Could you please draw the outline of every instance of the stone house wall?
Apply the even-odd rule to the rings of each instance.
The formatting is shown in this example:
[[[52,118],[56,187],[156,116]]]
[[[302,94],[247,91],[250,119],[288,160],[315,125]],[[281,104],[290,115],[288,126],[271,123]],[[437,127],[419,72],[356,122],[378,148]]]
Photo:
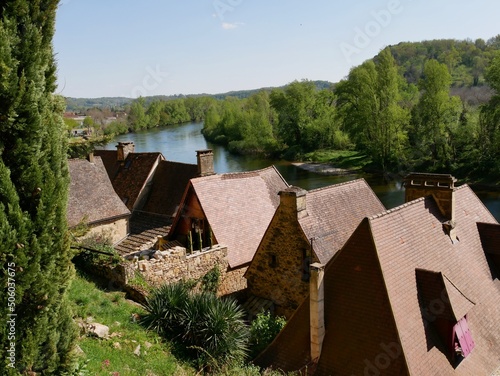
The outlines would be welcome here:
[[[129,217],[128,217],[109,222],[105,222],[96,224],[90,224],[89,232],[84,236],[87,237],[94,235],[102,235],[106,238],[110,238],[112,243],[112,244],[116,244],[122,240],[127,236],[129,229]]]
[[[289,318],[309,293],[309,285],[307,275],[309,263],[318,262],[313,256],[311,260],[310,243],[305,237],[297,218],[297,204],[295,199],[287,200],[283,198],[264,236],[245,276],[248,283],[248,293],[272,301],[275,305],[275,313]]]

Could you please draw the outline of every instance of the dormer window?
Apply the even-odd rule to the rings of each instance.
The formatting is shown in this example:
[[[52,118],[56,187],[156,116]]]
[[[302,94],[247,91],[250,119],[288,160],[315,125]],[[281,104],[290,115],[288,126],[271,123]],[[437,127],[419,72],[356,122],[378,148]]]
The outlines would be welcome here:
[[[467,313],[475,304],[453,283],[443,273],[419,269],[416,269],[416,279],[422,315],[428,338],[428,343],[440,349],[450,361],[453,367],[457,367],[463,359],[469,355],[475,346],[467,320]],[[440,341],[434,341],[438,337]]]

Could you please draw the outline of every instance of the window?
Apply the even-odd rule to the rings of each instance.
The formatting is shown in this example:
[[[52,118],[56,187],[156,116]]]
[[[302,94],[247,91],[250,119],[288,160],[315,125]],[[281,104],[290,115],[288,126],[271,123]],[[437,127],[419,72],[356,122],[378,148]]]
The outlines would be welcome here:
[[[471,352],[475,346],[475,344],[472,338],[468,325],[467,320],[465,316],[454,325],[453,330],[453,341],[455,353],[454,356],[456,361],[460,361],[462,357],[463,358],[467,357]]]
[[[271,254],[270,256],[270,260],[269,265],[270,267],[275,268],[277,265],[277,256],[275,254]]]
[[[310,258],[308,250],[304,249],[303,248],[302,255],[302,281],[307,282],[309,282],[310,276],[310,270],[311,258]]]

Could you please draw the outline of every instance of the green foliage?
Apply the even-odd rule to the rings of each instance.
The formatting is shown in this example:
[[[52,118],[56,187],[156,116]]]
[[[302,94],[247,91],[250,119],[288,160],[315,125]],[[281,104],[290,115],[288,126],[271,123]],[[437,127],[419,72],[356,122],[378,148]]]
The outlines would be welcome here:
[[[217,265],[208,272],[201,278],[201,287],[202,291],[206,292],[217,293],[218,288],[220,283],[220,270],[218,266],[219,265]]]
[[[15,338],[9,336],[7,325],[3,325],[0,334],[0,354],[3,374],[19,374],[33,371],[46,374],[59,374],[71,367],[72,358],[71,351],[74,345],[75,329],[68,303],[66,291],[74,272],[70,259],[69,240],[67,232],[66,209],[69,180],[66,156],[66,144],[67,132],[62,116],[64,105],[63,99],[53,94],[56,88],[55,63],[52,44],[58,0],[49,0],[42,2],[17,0],[3,3],[0,9],[0,249],[0,284],[7,287],[9,281],[15,284],[15,296],[11,294],[10,307],[7,293],[0,295],[0,314],[5,318],[10,313],[16,313]],[[14,368],[8,366],[8,348],[12,345],[16,347]]]
[[[243,360],[247,352],[248,330],[243,319],[243,312],[234,300],[226,299],[218,299],[214,294],[205,292],[199,293],[192,292],[182,283],[164,285],[151,292],[144,307],[148,313],[142,319],[142,323],[148,328],[154,330],[163,336],[173,340],[182,347],[186,355],[195,360],[200,368],[206,368],[212,370],[227,366],[235,362]]]
[[[347,80],[338,84],[336,90],[343,127],[350,135],[352,140],[356,142],[357,148],[371,156],[375,165],[383,170],[396,167],[404,161],[407,142],[407,129],[410,118],[408,110],[402,104],[401,88],[403,87],[402,78],[398,73],[394,60],[389,49],[386,49],[380,53],[376,64],[372,61],[368,61],[358,67],[352,69]]]
[[[408,82],[416,84],[422,79],[424,70],[425,63],[429,60],[436,60],[440,63],[445,65],[450,73],[452,78],[451,86],[476,86],[485,84],[484,75],[484,70],[500,47],[498,43],[499,36],[486,41],[479,39],[475,41],[469,40],[437,40],[418,42],[404,42],[390,47],[392,53],[396,60],[401,72]]]
[[[74,138],[70,139],[68,146],[67,151],[68,158],[86,158],[90,153],[94,151],[97,146],[105,145],[111,141],[112,137],[111,135],[103,135],[105,136],[92,137],[88,139]]]
[[[278,316],[274,317],[268,312],[260,312],[252,322],[250,330],[250,345],[252,358],[256,357],[261,352],[269,345],[283,328],[285,326],[286,322],[285,318]]]
[[[174,358],[170,351],[170,344],[166,342],[155,332],[146,330],[133,319],[144,314],[144,310],[135,304],[129,303],[124,297],[125,293],[117,291],[107,291],[107,284],[102,286],[80,274],[72,282],[69,294],[76,320],[80,322],[92,321],[107,325],[113,338],[105,341],[86,335],[85,331],[81,332],[78,344],[84,353],[78,358],[80,366],[76,366],[66,374],[73,376],[83,374],[107,376],[117,374],[124,376],[173,375],[177,374],[194,375],[194,371]],[[132,354],[139,344],[141,347],[139,356]]]
[[[422,94],[418,103],[414,110],[412,120],[412,144],[415,155],[414,160],[427,169],[432,171],[449,170],[453,159],[453,134],[456,133],[459,122],[461,110],[460,98],[450,96],[451,77],[446,66],[434,60],[429,60],[424,66],[424,77],[419,83]]]

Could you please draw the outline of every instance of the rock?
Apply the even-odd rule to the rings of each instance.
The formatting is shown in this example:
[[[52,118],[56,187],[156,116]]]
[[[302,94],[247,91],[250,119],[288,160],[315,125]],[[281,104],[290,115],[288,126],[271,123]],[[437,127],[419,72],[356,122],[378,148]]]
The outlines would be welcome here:
[[[107,338],[109,334],[109,327],[105,325],[97,323],[93,323],[88,325],[89,334],[97,336],[99,338]]]
[[[113,344],[113,348],[117,349],[121,349],[121,344],[118,342],[114,342]]]
[[[135,349],[133,353],[135,354],[133,355],[140,356],[141,352],[140,351],[141,347],[139,344]]]
[[[146,341],[144,344],[144,345],[146,349],[150,349],[153,345],[150,343]]]

